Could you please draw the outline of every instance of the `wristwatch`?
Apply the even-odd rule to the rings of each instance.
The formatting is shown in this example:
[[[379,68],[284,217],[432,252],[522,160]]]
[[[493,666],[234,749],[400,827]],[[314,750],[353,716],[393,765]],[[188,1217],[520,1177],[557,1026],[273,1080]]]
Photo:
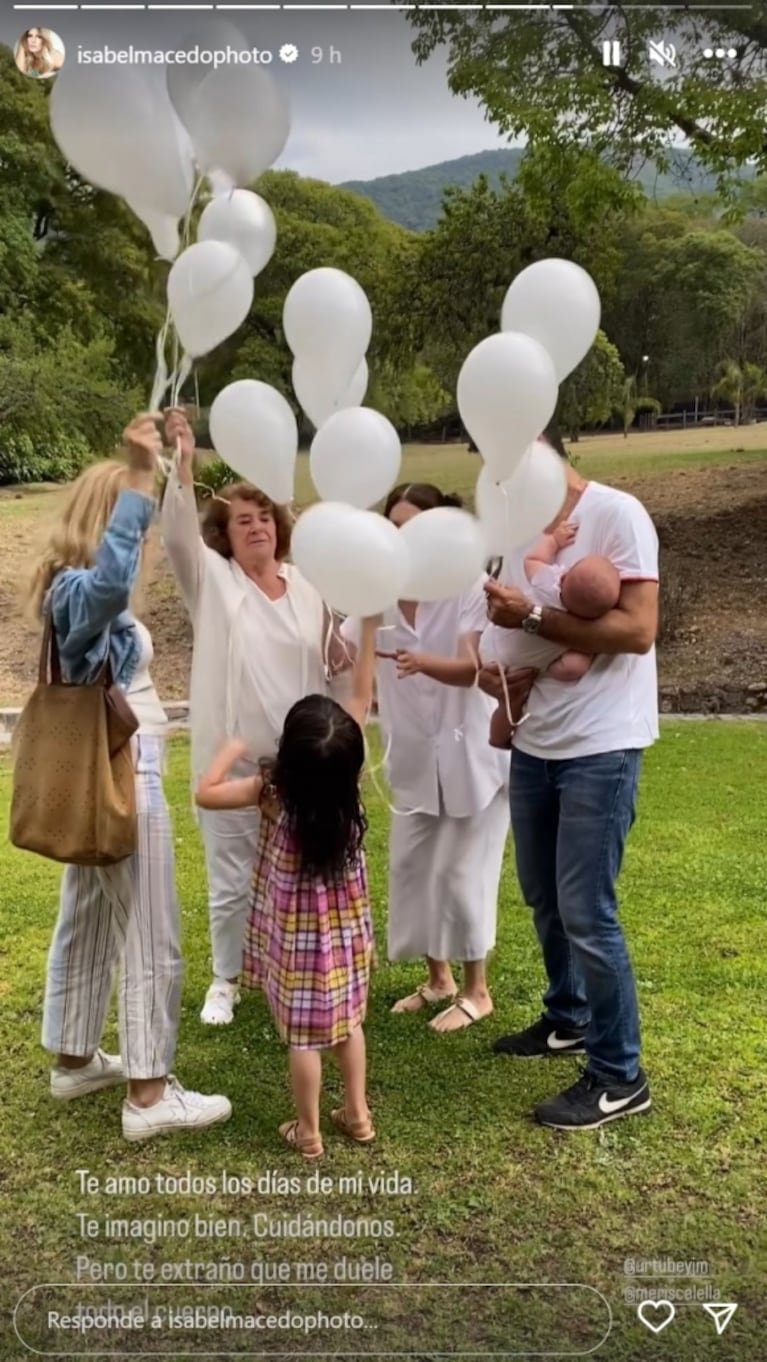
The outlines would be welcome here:
[[[542,608],[538,605],[533,605],[529,614],[522,620],[521,627],[526,633],[533,634],[538,634],[540,630],[542,622]]]

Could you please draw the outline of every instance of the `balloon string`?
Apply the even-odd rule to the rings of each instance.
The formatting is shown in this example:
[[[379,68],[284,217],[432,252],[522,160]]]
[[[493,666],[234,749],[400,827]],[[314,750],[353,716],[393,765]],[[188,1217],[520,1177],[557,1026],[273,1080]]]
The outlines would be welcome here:
[[[188,354],[184,354],[181,364],[175,376],[175,381],[172,388],[172,404],[174,407],[178,406],[181,391],[193,368],[193,360]]]
[[[377,794],[392,816],[401,817],[408,817],[429,812],[421,807],[405,810],[397,808],[390,800],[386,791],[382,787],[378,778],[380,771],[384,769],[388,761],[392,745],[392,734],[387,737],[385,748],[382,758],[377,762],[371,762],[371,749],[366,732],[363,731],[363,735],[365,754],[365,775],[369,776]]]
[[[504,707],[511,731],[512,738],[517,730],[530,716],[530,712],[526,711],[518,720],[513,717],[510,694],[505,670],[501,663],[497,663],[503,694]],[[480,689],[479,681],[482,664],[478,651],[467,638],[465,644],[468,654],[475,667],[475,675],[470,689]],[[455,731],[456,740],[463,740],[464,734],[460,728]]]
[[[501,664],[496,662],[499,672],[503,694],[504,704],[507,719],[511,729],[512,738],[517,730],[530,716],[529,710],[522,714],[519,719],[514,719],[512,711],[510,695],[505,669]],[[467,649],[476,667],[475,678],[471,688],[479,688],[479,677],[482,664],[479,656],[472,644],[467,641]]]
[[[370,762],[370,749],[366,732],[364,736],[365,746],[365,774],[369,776],[376,792],[381,800],[392,816],[405,818],[429,812],[424,808],[420,806],[410,809],[400,809],[391,802],[385,789],[383,789],[378,778],[379,774],[387,765],[393,742],[393,736],[390,732],[386,739],[384,754],[379,762]],[[394,630],[396,625],[381,625],[380,631]]]
[[[397,808],[390,800],[386,791],[379,781],[379,774],[386,766],[391,752],[392,742],[392,734],[387,735],[383,756],[377,762],[372,759],[372,751],[365,728],[363,728],[363,737],[365,757],[364,774],[369,777],[378,796],[392,815],[398,817],[408,817],[428,811],[420,807],[406,810]],[[333,673],[329,665],[330,647],[333,642],[337,642],[340,646],[347,662],[352,666],[354,660],[346,640],[337,628],[337,616],[335,612],[331,612],[325,639],[324,652],[325,674],[329,681],[333,674],[337,675],[342,673],[347,669],[342,665]],[[394,626],[381,626],[381,628],[394,628]]]
[[[328,608],[328,625],[324,639],[322,653],[325,676],[328,682],[336,675],[347,669],[343,664],[333,669],[330,661],[332,643],[337,643],[343,652],[345,662],[351,664],[352,660],[347,644],[340,631],[336,628],[337,622],[337,617],[334,611]]]
[[[161,455],[158,458],[158,462],[166,478],[170,477],[172,473],[176,470],[181,451],[180,446],[180,439],[178,437],[173,460]],[[192,487],[205,494],[207,499],[220,501],[224,504],[229,505],[227,498],[220,496],[205,484],[192,480]]]
[[[190,236],[192,215],[205,180],[204,176],[200,175],[194,185],[185,217],[182,235],[183,244],[185,248],[188,246]]]
[[[154,379],[149,404],[149,411],[157,411],[167,389],[169,381],[165,356],[165,351],[170,320],[170,311],[168,307],[163,325],[158,333],[155,344],[155,356],[156,362]]]
[[[150,405],[150,410],[156,410],[166,391],[170,389],[171,405],[177,406],[180,392],[192,369],[192,362],[186,354],[181,358],[179,338],[171,317],[170,305],[168,304],[165,321],[158,340],[157,366],[153,391],[153,400]],[[184,218],[182,230],[182,249],[186,249],[190,243],[192,215],[205,178],[200,176],[193,188]],[[173,362],[170,376],[168,376],[165,355],[169,330],[172,330]]]

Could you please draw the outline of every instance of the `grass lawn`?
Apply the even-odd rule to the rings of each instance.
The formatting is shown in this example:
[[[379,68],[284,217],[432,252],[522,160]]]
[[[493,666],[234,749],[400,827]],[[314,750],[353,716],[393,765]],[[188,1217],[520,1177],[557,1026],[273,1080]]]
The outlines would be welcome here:
[[[570,447],[572,457],[581,475],[610,483],[621,478],[633,478],[734,465],[767,462],[767,429],[760,425],[735,431],[731,429],[637,434],[627,438],[607,436],[587,437]],[[442,488],[460,493],[471,506],[482,462],[479,454],[469,454],[464,444],[429,445],[411,444],[405,447],[401,480],[434,482]],[[298,461],[296,481],[296,502],[304,506],[317,499],[310,477],[308,456],[301,456]]]
[[[369,1023],[370,1093],[380,1140],[370,1151],[346,1147],[328,1131],[321,1173],[330,1179],[398,1173],[414,1180],[414,1193],[331,1195],[111,1195],[81,1195],[76,1170],[89,1169],[94,1176],[171,1174],[306,1177],[308,1171],[281,1145],[275,1127],[291,1113],[284,1054],[261,997],[247,996],[232,1028],[203,1030],[197,1016],[208,978],[206,895],[201,850],[189,807],[186,741],[172,743],[167,788],[174,813],[187,971],[177,1070],[188,1085],[228,1092],[235,1106],[232,1121],[213,1133],[131,1147],[121,1142],[117,1091],[59,1107],[47,1098],[47,1061],[38,1044],[45,958],[55,914],[57,868],[2,847],[2,1039],[6,1068],[0,1132],[0,1254],[8,1306],[36,1283],[74,1282],[77,1254],[105,1263],[175,1263],[181,1260],[310,1263],[380,1258],[392,1264],[394,1283],[583,1283],[603,1294],[613,1314],[613,1332],[598,1354],[611,1362],[656,1358],[676,1362],[755,1362],[763,1356],[767,1108],[765,1097],[764,1001],[767,990],[767,798],[761,774],[767,761],[767,727],[754,723],[666,724],[663,740],[646,761],[638,824],[631,838],[622,886],[624,913],[638,976],[654,1112],[591,1135],[564,1137],[535,1127],[527,1117],[532,1104],[575,1078],[574,1062],[520,1064],[490,1055],[493,1036],[536,1017],[543,978],[537,946],[509,859],[503,881],[498,947],[491,966],[497,1013],[491,1022],[450,1038],[432,1035],[421,1019],[390,1016],[390,1001],[420,981],[419,969],[384,966],[374,975]],[[398,1346],[419,1357],[493,1339],[496,1353],[586,1354],[606,1333],[607,1308],[593,1292],[534,1291],[503,1314],[498,1294],[460,1291],[416,1303],[408,1293],[359,1296],[349,1287],[340,1311],[364,1299],[382,1323],[378,1335],[344,1334],[312,1348],[356,1357]],[[391,1219],[396,1235],[353,1239],[158,1237],[156,1243],[108,1241],[104,1218],[229,1217],[248,1229],[253,1213]],[[741,1307],[723,1340],[697,1302],[678,1303],[675,1323],[656,1338],[639,1325],[626,1288],[673,1286],[624,1276],[625,1259],[669,1259],[710,1263],[709,1286]],[[369,856],[380,941],[385,941],[387,809],[371,787]],[[160,1347],[183,1356],[256,1351],[257,1344],[233,1333],[218,1345],[205,1333],[167,1336],[127,1340],[126,1351]],[[265,1289],[177,1287],[174,1299],[254,1306],[274,1299]],[[66,1296],[69,1311],[78,1300],[126,1302],[126,1288]],[[7,758],[0,760],[0,815],[6,827],[10,774]],[[98,1220],[100,1238],[80,1237],[77,1214]],[[27,1355],[9,1329],[1,1357]],[[88,1346],[72,1338],[38,1346],[75,1352]],[[41,1313],[19,1314],[30,1342]],[[331,1073],[323,1103],[328,1109],[339,1088]],[[330,1300],[305,1287],[301,1303]],[[284,1339],[270,1349],[313,1347]]]
[[[621,435],[587,436],[570,448],[579,471],[585,476],[609,482],[618,479],[754,463],[767,463],[767,427],[756,425],[739,429],[721,428],[631,434],[625,441]],[[441,488],[459,492],[471,505],[481,464],[480,455],[469,454],[464,444],[407,444],[403,449],[402,480],[436,482]],[[45,485],[11,489],[0,488],[0,533],[10,533],[33,513],[42,516],[55,512],[57,488]],[[308,455],[302,454],[298,459],[296,475],[296,501],[299,506],[308,505],[317,498],[310,476]]]

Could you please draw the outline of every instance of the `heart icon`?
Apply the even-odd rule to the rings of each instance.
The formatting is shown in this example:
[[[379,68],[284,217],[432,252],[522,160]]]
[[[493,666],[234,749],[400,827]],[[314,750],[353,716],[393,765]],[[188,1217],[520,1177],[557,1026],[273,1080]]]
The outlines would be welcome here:
[[[644,1301],[639,1306],[637,1312],[640,1321],[654,1334],[659,1334],[674,1320],[676,1312],[675,1306],[667,1300],[659,1301]]]

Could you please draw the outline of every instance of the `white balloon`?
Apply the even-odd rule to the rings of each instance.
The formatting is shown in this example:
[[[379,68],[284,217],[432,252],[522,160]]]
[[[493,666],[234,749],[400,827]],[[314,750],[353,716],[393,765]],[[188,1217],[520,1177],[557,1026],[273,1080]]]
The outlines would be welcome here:
[[[90,66],[81,68],[75,65],[59,74],[51,94],[50,111],[52,133],[65,159],[91,184],[142,206],[153,213],[177,219],[187,211],[193,184],[193,166],[190,152],[179,136],[178,122],[164,86],[158,79],[151,80],[141,66],[107,67]]]
[[[230,196],[214,197],[203,210],[198,227],[198,241],[213,240],[227,242],[240,252],[254,277],[264,269],[274,252],[277,234],[276,222],[269,206],[260,196],[245,189],[235,189]]]
[[[185,122],[195,147],[199,164],[203,172],[224,171],[237,185],[246,186],[255,180],[277,160],[287,141],[290,128],[289,104],[285,91],[264,68],[251,65],[225,65],[210,73],[192,94],[185,112]]]
[[[298,431],[294,414],[289,404],[277,390],[260,381],[247,379],[231,383],[217,395],[211,407],[209,421],[211,440],[220,457],[245,480],[262,490],[275,503],[282,505],[292,501],[298,441]]]
[[[410,571],[403,592],[403,599],[417,601],[437,601],[450,599],[468,590],[482,574],[487,556],[482,528],[474,516],[458,508],[441,507],[425,511],[410,518],[399,531],[407,547],[410,560]]]
[[[208,171],[207,178],[212,193],[214,197],[219,197],[223,195],[230,195],[236,187],[234,182],[229,175],[218,169]]]
[[[168,301],[173,321],[185,351],[190,356],[197,357],[208,353],[235,331],[248,315],[253,299],[253,280],[245,260],[230,244],[214,241],[195,243],[182,252],[171,268],[167,284]]]
[[[566,468],[563,459],[544,441],[536,441],[526,453],[510,479],[498,485],[486,467],[481,470],[476,487],[475,504],[484,535],[488,556],[507,554],[529,543],[557,518],[564,504],[567,494]]]
[[[178,221],[175,217],[170,217],[127,199],[128,206],[149,230],[155,250],[160,258],[172,262],[177,256],[180,244],[180,237]]]
[[[210,66],[199,61],[190,61],[189,57],[199,56],[200,51],[219,51],[229,49],[238,52],[246,50],[247,44],[243,34],[229,21],[212,18],[189,28],[177,48],[187,54],[187,61],[180,63],[169,63],[166,68],[168,94],[180,118],[185,122],[197,90],[211,73]]]
[[[318,430],[328,418],[335,413],[348,407],[360,406],[367,390],[369,376],[367,362],[363,358],[350,384],[335,385],[333,374],[322,361],[311,359],[295,359],[292,368],[292,381],[295,394],[304,413]]]
[[[323,267],[303,273],[288,292],[283,311],[283,330],[289,347],[296,358],[316,363],[330,379],[333,388],[347,391],[367,351],[372,333],[372,316],[369,302],[362,288],[351,276],[333,267]]]
[[[409,571],[409,559],[402,536],[391,523],[376,513],[333,502],[319,502],[300,515],[292,536],[292,558],[299,570],[315,587],[328,605],[345,615],[368,616],[382,613],[399,599]]]
[[[310,450],[310,471],[316,489],[323,500],[345,502],[359,508],[369,508],[385,496],[397,480],[402,454],[400,441],[394,426],[381,414],[369,408],[352,407],[333,414],[322,426],[315,436]]]
[[[546,350],[531,337],[515,333],[503,333],[486,338],[472,350],[463,365],[458,378],[457,403],[463,422],[476,444],[492,476],[499,481],[510,477],[529,445],[546,427],[556,409],[558,386],[553,364]]]
[[[502,306],[501,327],[502,332],[521,332],[534,338],[550,353],[559,383],[568,376],[587,354],[594,342],[600,325],[601,307],[599,293],[590,275],[579,266],[570,261],[553,258],[534,263],[519,274],[508,289]]]
[[[340,407],[353,406],[361,406],[367,391],[369,380],[369,371],[367,360],[363,358],[354,375],[345,397],[339,405]]]

